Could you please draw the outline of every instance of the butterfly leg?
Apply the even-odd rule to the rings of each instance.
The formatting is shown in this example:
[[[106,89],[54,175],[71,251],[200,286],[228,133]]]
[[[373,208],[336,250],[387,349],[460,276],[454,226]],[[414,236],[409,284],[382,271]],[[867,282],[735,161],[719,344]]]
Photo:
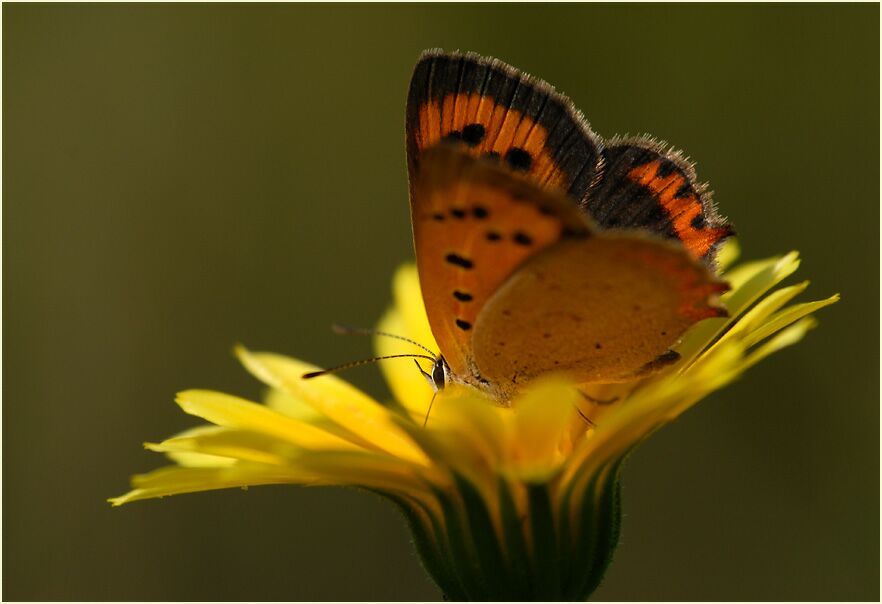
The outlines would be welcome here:
[[[575,406],[577,412],[590,428],[596,428],[596,423],[589,418],[576,404]]]

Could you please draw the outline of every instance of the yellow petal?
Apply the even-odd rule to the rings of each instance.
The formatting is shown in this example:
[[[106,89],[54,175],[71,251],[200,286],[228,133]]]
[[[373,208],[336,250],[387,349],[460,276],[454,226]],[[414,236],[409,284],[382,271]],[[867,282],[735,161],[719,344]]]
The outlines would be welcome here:
[[[132,480],[134,489],[124,495],[107,500],[116,506],[133,501],[179,494],[238,487],[244,487],[269,484],[302,483],[314,482],[315,478],[307,473],[289,468],[237,464],[233,466],[220,468],[187,468],[175,466],[168,466],[143,475],[135,476]]]
[[[400,359],[380,363],[380,368],[395,399],[410,412],[415,421],[421,422],[427,411],[433,392],[427,381],[410,359]],[[377,356],[384,356],[417,352],[423,352],[406,342],[386,337],[376,337],[374,346]],[[402,313],[395,307],[391,307],[383,316],[376,329],[389,333],[404,334],[408,332]],[[423,361],[423,366],[426,371],[430,370],[429,361]]]
[[[740,289],[754,277],[767,270],[776,266],[784,260],[786,260],[785,264],[798,260],[798,253],[794,251],[784,256],[776,256],[764,259],[747,262],[739,264],[726,271],[722,276],[730,284],[731,290],[729,296],[734,291]]]
[[[840,297],[838,293],[824,300],[798,304],[775,313],[771,318],[762,325],[750,333],[745,339],[747,345],[752,346],[776,332],[788,326],[803,317],[815,312],[820,309],[839,301]]]
[[[122,496],[107,500],[115,506],[137,500],[201,491],[272,484],[350,485],[402,493],[429,503],[430,493],[426,487],[427,482],[419,477],[419,467],[385,455],[367,452],[305,452],[295,462],[280,466],[257,463],[239,462],[227,467],[191,468],[168,466],[132,478],[133,490]]]
[[[224,457],[189,451],[180,450],[166,451],[166,457],[182,466],[189,467],[201,467],[205,468],[214,467],[226,467],[235,464],[236,460],[228,457]],[[188,438],[206,434],[210,434],[220,430],[225,430],[225,428],[212,425],[203,425],[186,430],[177,434],[172,438]],[[145,448],[152,449],[152,443],[144,443]]]
[[[228,457],[220,457],[203,453],[197,453],[189,451],[166,451],[165,456],[179,465],[191,468],[219,468],[233,465],[237,461]],[[189,438],[193,436],[198,436],[202,434],[210,434],[218,430],[226,430],[218,426],[197,426],[176,434],[173,438]],[[144,448],[151,449],[153,443],[144,443]]]
[[[805,281],[795,285],[781,288],[771,293],[763,298],[758,302],[748,311],[743,316],[733,327],[727,335],[732,332],[748,331],[763,323],[773,313],[783,307],[798,295],[807,289],[809,282]]]
[[[317,411],[314,407],[298,397],[290,393],[280,389],[268,387],[264,399],[265,406],[294,419],[307,423],[319,429],[365,448],[372,448],[370,444],[360,437],[345,429]]]
[[[450,385],[437,397],[427,423],[428,431],[448,434],[451,448],[461,451],[469,448],[478,456],[484,459],[488,465],[493,466],[504,455],[508,436],[505,418],[511,414],[511,410],[498,407],[494,402],[483,396],[475,390],[464,386]]]
[[[592,463],[601,463],[610,455],[620,454],[661,425],[670,421],[709,393],[722,387],[736,378],[751,366],[774,352],[799,341],[816,323],[812,317],[807,317],[784,330],[755,350],[748,352],[746,342],[736,339],[731,339],[704,355],[683,374],[672,374],[644,385],[621,406],[614,408],[592,434],[584,450],[573,458],[580,457],[575,466],[584,463],[593,456]],[[575,471],[575,467],[571,465],[567,471],[570,477]]]
[[[573,386],[563,381],[550,379],[534,384],[513,403],[513,428],[510,444],[514,466],[523,480],[540,480],[556,469],[563,457],[560,445],[568,433],[581,396]]]
[[[361,486],[391,492],[397,492],[424,499],[431,496],[426,477],[433,475],[433,471],[397,458],[368,452],[314,452],[303,455],[298,461],[298,465],[306,471],[320,477],[328,484]]]
[[[798,253],[792,252],[786,255],[740,265],[723,275],[733,288],[720,298],[730,315],[725,318],[715,318],[702,321],[689,330],[683,337],[681,343],[674,348],[681,356],[679,371],[685,370],[701,352],[731,325],[735,323],[746,309],[771,288],[793,273],[799,266]]]
[[[771,339],[752,351],[738,368],[740,372],[744,371],[766,357],[775,352],[798,342],[804,337],[806,333],[817,325],[817,320],[813,317],[809,316],[804,318],[791,326],[781,331]]]
[[[235,464],[237,460],[227,457],[223,457],[201,453],[186,451],[167,451],[165,456],[182,467],[203,468],[208,468],[227,467]],[[149,444],[145,442],[145,447]]]
[[[330,449],[351,450],[360,448],[354,444],[317,428],[310,424],[287,417],[264,406],[227,394],[203,390],[188,390],[178,394],[176,400],[185,412],[200,417],[218,425],[266,434],[306,449]]]
[[[428,464],[428,460],[420,450],[394,422],[389,411],[359,390],[333,375],[326,375],[312,379],[302,379],[304,374],[317,369],[313,366],[285,356],[266,353],[253,353],[239,346],[236,351],[244,366],[253,374],[269,386],[283,390],[313,406],[318,412],[358,437],[364,442],[377,449],[416,463]]]
[[[383,316],[377,327],[381,331],[409,338],[436,354],[439,350],[431,331],[422,298],[416,266],[411,262],[398,267],[393,280],[393,292],[394,304]],[[381,368],[394,397],[404,408],[408,410],[415,421],[422,421],[428,408],[433,392],[425,378],[410,360],[403,365],[394,361],[381,364]],[[423,353],[424,351],[409,343],[389,337],[375,336],[374,346],[377,356],[411,353]],[[421,368],[430,372],[430,362],[421,360]],[[410,370],[404,365],[412,365]]]
[[[499,408],[470,388],[451,385],[437,395],[426,428],[419,424],[400,418],[399,423],[433,460],[466,477],[486,494],[496,488],[496,470],[505,454],[505,443],[507,439],[507,427],[503,418],[510,410]]]
[[[219,457],[216,455],[209,455],[206,453],[196,453],[192,451],[166,451],[165,456],[180,466],[187,468],[225,468],[235,464],[236,460],[229,457]]]
[[[422,297],[416,265],[412,263],[408,263],[399,267],[394,276],[393,287],[395,306],[402,315],[406,332],[401,334],[414,340],[434,351],[438,351],[438,347],[430,328]]]
[[[725,345],[729,340],[745,337],[748,333],[763,325],[770,315],[785,305],[796,296],[807,288],[808,281],[799,284],[779,289],[764,297],[745,313],[735,321],[731,321],[731,326],[707,351],[712,351],[714,347]]]
[[[703,355],[700,360],[683,373],[670,373],[642,383],[627,399],[611,406],[599,424],[578,445],[570,457],[562,479],[564,485],[578,480],[580,475],[591,476],[597,468],[620,457],[660,426],[669,422],[709,393],[735,379],[742,371],[739,366],[742,361],[745,348],[741,341],[735,340],[715,350],[713,354]]]
[[[192,452],[271,465],[280,465],[288,463],[302,453],[300,449],[283,440],[262,433],[217,427],[216,429],[185,437],[177,437],[165,440],[161,443],[149,443],[145,445],[148,449],[158,452]]]
[[[264,403],[267,407],[292,418],[309,423],[314,423],[320,420],[322,417],[314,408],[302,400],[285,391],[274,388],[268,388],[264,397]]]
[[[720,271],[724,271],[730,267],[739,257],[741,251],[739,241],[734,237],[730,237],[722,244],[717,253],[717,266]]]
[[[755,263],[750,263],[744,275],[741,274],[738,266],[733,272],[735,276],[725,275],[733,289],[726,293],[722,298],[731,318],[738,316],[750,305],[770,289],[797,270],[800,264],[798,253],[794,251],[782,256]]]

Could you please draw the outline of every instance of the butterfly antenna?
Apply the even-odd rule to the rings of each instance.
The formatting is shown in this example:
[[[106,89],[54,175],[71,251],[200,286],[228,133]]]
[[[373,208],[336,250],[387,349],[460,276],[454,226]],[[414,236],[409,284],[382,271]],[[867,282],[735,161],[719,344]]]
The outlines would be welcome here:
[[[400,354],[396,355],[392,355],[376,357],[350,362],[337,366],[317,371],[310,372],[303,374],[302,379],[309,379],[336,372],[346,369],[383,360],[398,358],[421,358],[435,362],[435,357],[431,357],[426,355],[412,354]]]
[[[332,330],[339,335],[377,335],[396,339],[410,343],[424,350],[436,358],[435,353],[425,346],[409,338],[395,334],[368,328],[361,328],[336,324],[332,324]]]
[[[427,424],[432,407],[437,394],[437,390],[433,394],[428,407],[426,415],[424,420],[423,427],[425,429]]]

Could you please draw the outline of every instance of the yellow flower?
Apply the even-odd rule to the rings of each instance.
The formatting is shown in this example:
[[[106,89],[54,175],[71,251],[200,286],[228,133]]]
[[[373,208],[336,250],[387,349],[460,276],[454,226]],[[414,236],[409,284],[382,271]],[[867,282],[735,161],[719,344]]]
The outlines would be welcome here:
[[[166,454],[175,464],[132,478],[133,491],[109,501],[116,505],[138,500],[196,491],[277,483],[357,486],[379,493],[397,505],[409,522],[426,569],[449,599],[540,600],[585,599],[599,583],[617,542],[619,517],[618,479],[623,460],[642,439],[773,352],[800,340],[816,323],[811,314],[839,298],[789,305],[809,282],[771,290],[799,267],[796,252],[780,257],[743,264],[724,273],[733,288],[722,297],[730,317],[706,320],[689,331],[677,347],[682,359],[668,371],[634,383],[592,388],[584,396],[563,378],[552,376],[536,382],[507,408],[496,406],[474,391],[450,386],[438,395],[426,428],[422,426],[433,391],[415,367],[391,361],[382,367],[396,401],[383,405],[332,374],[306,381],[301,376],[318,368],[288,357],[236,348],[245,368],[270,388],[264,404],[217,392],[191,389],[176,396],[182,410],[210,422],[146,448]],[[437,350],[426,319],[414,265],[404,265],[394,277],[394,304],[380,322],[379,329],[409,337]],[[379,355],[413,352],[405,342],[379,337],[375,343]],[[721,266],[728,266],[738,253],[734,242],[721,251]]]

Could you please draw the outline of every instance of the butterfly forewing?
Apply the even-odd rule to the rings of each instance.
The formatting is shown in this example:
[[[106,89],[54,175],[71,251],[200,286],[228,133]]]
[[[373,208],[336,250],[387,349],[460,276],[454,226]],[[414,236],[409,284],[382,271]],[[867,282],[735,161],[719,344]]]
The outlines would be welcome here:
[[[524,175],[543,187],[562,191],[581,201],[599,174],[601,158],[598,138],[569,100],[543,81],[531,77],[498,60],[467,54],[427,51],[420,59],[412,77],[407,104],[407,148],[410,177],[413,184],[422,162],[421,152],[444,140],[458,140],[473,155],[495,159],[513,171]]]
[[[431,327],[441,351],[455,374],[464,377],[472,375],[474,369],[471,341],[474,325],[485,303],[511,274],[527,259],[564,239],[587,237],[592,229],[587,219],[574,202],[565,196],[549,192],[489,161],[474,157],[457,145],[442,144],[422,152],[420,171],[412,195],[412,216],[416,254],[422,292]]]

